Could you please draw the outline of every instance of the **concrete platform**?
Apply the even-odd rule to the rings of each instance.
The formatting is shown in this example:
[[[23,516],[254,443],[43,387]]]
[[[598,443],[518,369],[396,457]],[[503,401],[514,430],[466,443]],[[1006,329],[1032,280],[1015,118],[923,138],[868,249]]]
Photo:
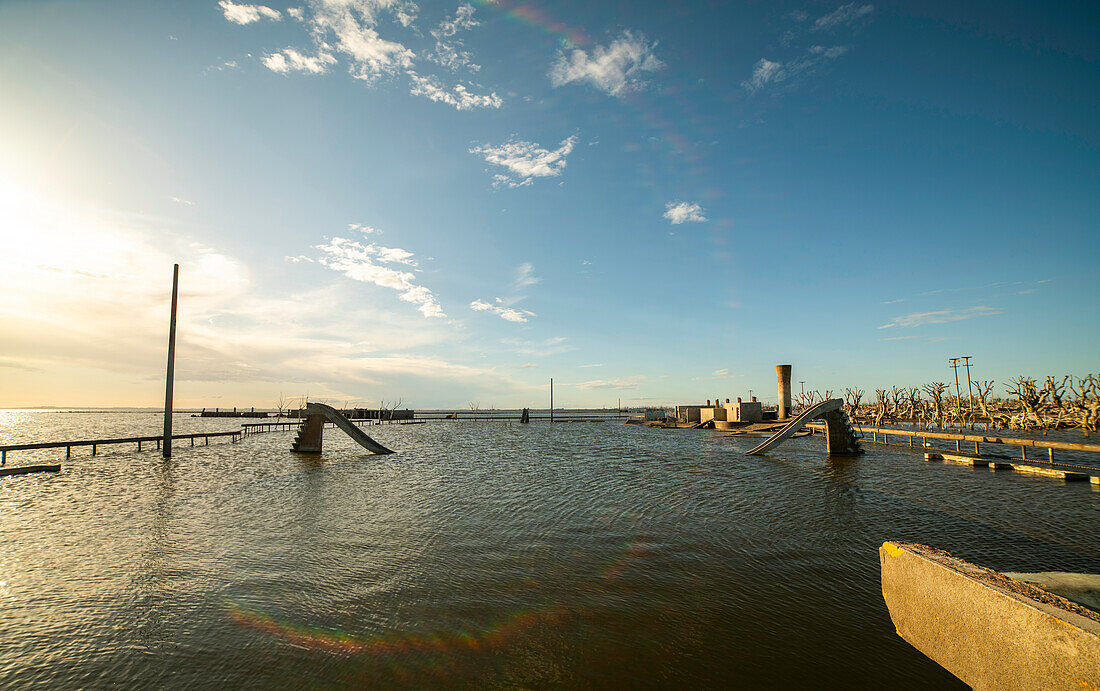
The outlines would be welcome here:
[[[0,477],[7,476],[14,476],[40,472],[60,472],[61,468],[61,464],[54,464],[50,465],[35,465],[17,466],[5,468],[0,468]]]
[[[914,647],[975,689],[1100,689],[1100,614],[1034,586],[954,557],[946,552],[914,543],[887,541],[879,549],[883,597],[898,634]]]
[[[925,454],[925,461],[938,460],[976,467],[988,467],[989,461],[983,458],[958,454],[933,452],[929,452]]]
[[[1011,464],[1014,470],[1020,472],[1069,481],[1085,481],[1089,479],[1089,475],[1082,473],[1063,471],[1051,468],[1046,468],[1024,464]]]

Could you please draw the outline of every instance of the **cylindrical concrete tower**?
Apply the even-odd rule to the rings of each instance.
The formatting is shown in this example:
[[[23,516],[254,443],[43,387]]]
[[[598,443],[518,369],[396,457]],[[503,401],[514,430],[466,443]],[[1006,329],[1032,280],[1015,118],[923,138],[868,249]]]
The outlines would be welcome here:
[[[778,410],[777,419],[783,420],[788,418],[791,407],[791,377],[792,365],[777,365],[776,370],[778,385]]]

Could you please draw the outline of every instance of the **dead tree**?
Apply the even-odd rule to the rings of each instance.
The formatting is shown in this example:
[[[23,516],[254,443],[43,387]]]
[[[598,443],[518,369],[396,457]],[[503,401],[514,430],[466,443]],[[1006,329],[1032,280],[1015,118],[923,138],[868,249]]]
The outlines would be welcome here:
[[[944,416],[943,395],[947,388],[946,383],[936,382],[924,385],[923,390],[931,399],[933,408],[931,417],[932,427],[943,427],[944,423]]]
[[[1082,430],[1087,438],[1091,431],[1097,430],[1100,422],[1100,375],[1090,375],[1083,379],[1079,378],[1075,385],[1072,380],[1069,386],[1074,398],[1071,402],[1071,406],[1075,414],[1075,422]]]
[[[859,409],[860,401],[865,392],[861,389],[845,388],[845,400],[846,402],[845,409],[850,419],[855,420]]]
[[[1040,416],[1040,409],[1047,392],[1040,393],[1037,389],[1035,379],[1029,377],[1019,376],[1006,386],[1006,392],[1016,397],[1020,410],[1019,414],[1011,419],[1012,426],[1019,429],[1030,429],[1043,426],[1043,421]]]

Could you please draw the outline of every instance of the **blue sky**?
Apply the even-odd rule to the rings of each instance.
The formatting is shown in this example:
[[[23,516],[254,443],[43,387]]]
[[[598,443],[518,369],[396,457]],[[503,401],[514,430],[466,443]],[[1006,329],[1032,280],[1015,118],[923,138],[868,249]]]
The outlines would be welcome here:
[[[774,364],[793,363],[794,379],[813,389],[874,388],[949,379],[948,357],[972,354],[974,379],[1097,371],[1100,146],[1100,11],[1085,3],[666,3],[332,1],[305,3],[6,2],[0,5],[0,200],[6,256],[0,258],[0,405],[155,405],[160,399],[171,263],[182,264],[176,401],[181,405],[269,405],[279,394],[368,403],[399,398],[412,407],[545,405],[550,376],[560,405],[661,404],[754,393],[775,400]]]

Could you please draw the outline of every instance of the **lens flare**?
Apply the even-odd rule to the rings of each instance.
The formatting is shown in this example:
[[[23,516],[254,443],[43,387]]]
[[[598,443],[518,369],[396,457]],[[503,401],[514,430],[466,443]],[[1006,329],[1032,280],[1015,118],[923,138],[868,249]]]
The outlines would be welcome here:
[[[356,656],[361,655],[384,656],[397,656],[414,653],[452,654],[462,652],[477,652],[498,649],[533,630],[560,624],[570,616],[569,610],[561,605],[516,613],[493,626],[477,631],[450,631],[419,634],[399,633],[374,636],[359,636],[342,631],[301,625],[279,619],[261,610],[230,600],[224,607],[230,618],[238,624],[282,639],[296,646],[337,655]]]

